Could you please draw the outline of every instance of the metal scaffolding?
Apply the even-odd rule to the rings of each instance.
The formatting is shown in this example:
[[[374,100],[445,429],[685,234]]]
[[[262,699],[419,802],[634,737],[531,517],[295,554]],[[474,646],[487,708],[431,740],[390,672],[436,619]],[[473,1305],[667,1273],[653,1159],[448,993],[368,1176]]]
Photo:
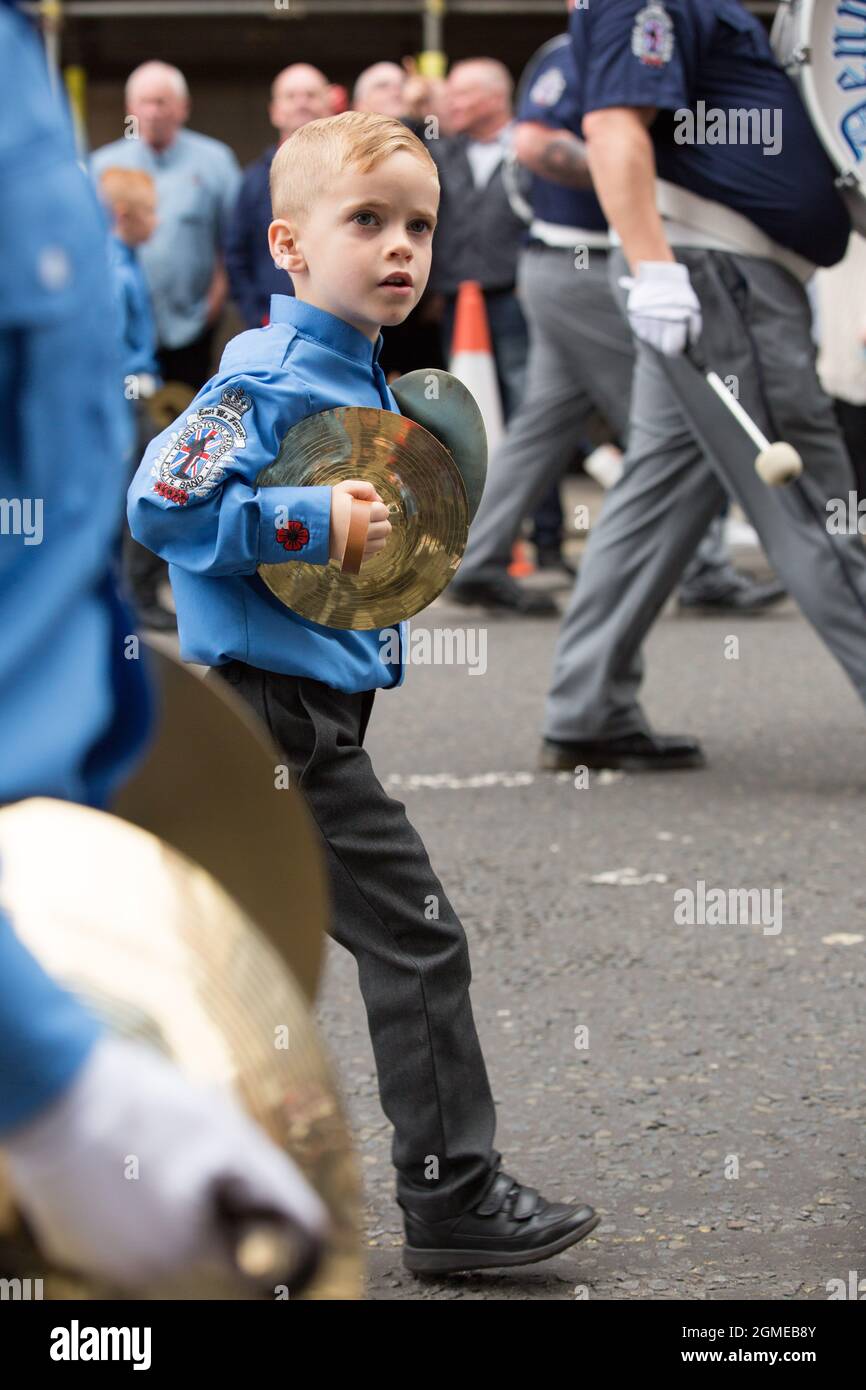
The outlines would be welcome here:
[[[80,19],[97,19],[198,17],[207,18],[233,16],[280,21],[348,14],[415,15],[432,23],[449,15],[499,16],[548,14],[561,16],[564,7],[561,0],[61,0],[53,0],[65,17]],[[756,14],[767,16],[775,12],[779,0],[746,0],[746,7]],[[35,1],[26,7],[37,14],[43,7]]]

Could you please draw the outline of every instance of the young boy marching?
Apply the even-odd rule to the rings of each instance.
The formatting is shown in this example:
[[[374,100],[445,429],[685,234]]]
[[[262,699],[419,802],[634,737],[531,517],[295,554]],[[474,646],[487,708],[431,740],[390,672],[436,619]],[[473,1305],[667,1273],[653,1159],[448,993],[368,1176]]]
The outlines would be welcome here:
[[[275,458],[286,431],[307,416],[342,406],[399,410],[378,362],[382,327],[402,323],[427,285],[439,194],[436,169],[424,145],[400,121],[354,111],[306,125],[281,145],[271,169],[273,261],[292,276],[296,297],[273,296],[269,326],[241,334],[227,346],[217,375],[200,391],[185,417],[151,443],[130,491],[129,519],[134,536],[170,561],[183,658],[215,668],[266,722],[285,755],[323,837],[332,893],[332,934],[356,959],[374,1049],[382,1107],[394,1127],[393,1158],[406,1231],[404,1261],[411,1270],[437,1272],[523,1264],[547,1258],[582,1239],[599,1221],[591,1206],[550,1203],[503,1172],[493,1143],[496,1115],[469,999],[470,968],[465,933],[400,802],[385,795],[362,745],[376,690],[402,685],[406,667],[382,662],[382,632],[337,630],[305,620],[277,600],[255,572],[259,563],[327,563],[345,551],[353,496],[373,502],[364,558],[384,548],[391,529],[384,504],[371,484],[359,479],[328,487],[255,487],[258,472]],[[438,901],[438,919],[424,914],[431,899]]]

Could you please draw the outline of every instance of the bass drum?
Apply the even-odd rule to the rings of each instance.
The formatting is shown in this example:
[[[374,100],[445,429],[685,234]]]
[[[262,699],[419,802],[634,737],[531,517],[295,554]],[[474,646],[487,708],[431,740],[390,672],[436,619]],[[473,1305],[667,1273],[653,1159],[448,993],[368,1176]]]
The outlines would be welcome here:
[[[837,184],[847,203],[855,228],[866,236],[866,10],[861,19],[853,18],[843,0],[785,0],[779,5],[770,39],[776,56],[796,85],[817,134],[838,172]]]

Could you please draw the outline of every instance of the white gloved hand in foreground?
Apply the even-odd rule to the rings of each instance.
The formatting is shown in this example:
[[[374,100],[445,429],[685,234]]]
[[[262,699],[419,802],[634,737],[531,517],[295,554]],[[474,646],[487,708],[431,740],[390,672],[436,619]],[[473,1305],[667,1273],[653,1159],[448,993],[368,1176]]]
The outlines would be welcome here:
[[[691,284],[688,267],[676,262],[638,262],[636,277],[621,277],[620,286],[629,290],[627,313],[634,335],[665,355],[675,356],[684,352],[688,344],[696,342],[702,332],[702,316],[700,303]]]
[[[70,1087],[35,1119],[2,1139],[16,1197],[44,1252],[56,1262],[130,1288],[189,1274],[202,1267],[226,1273],[232,1269],[229,1246],[216,1215],[214,1189],[227,1182],[252,1214],[274,1210],[315,1238],[327,1230],[327,1214],[323,1204],[292,1161],[250,1120],[230,1095],[191,1084],[176,1067],[149,1046],[108,1036],[99,1040]]]

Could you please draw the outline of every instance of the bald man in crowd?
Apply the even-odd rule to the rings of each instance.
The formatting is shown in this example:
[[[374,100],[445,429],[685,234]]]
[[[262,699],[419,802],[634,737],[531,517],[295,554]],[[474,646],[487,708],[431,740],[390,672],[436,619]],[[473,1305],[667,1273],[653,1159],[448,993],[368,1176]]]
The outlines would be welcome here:
[[[268,246],[268,228],[272,220],[269,181],[271,162],[280,144],[306,123],[332,115],[331,86],[322,72],[307,63],[295,63],[282,70],[273,81],[268,111],[270,121],[280,138],[245,170],[229,226],[225,250],[231,296],[248,328],[257,328],[268,322],[271,295],[292,293],[290,276],[275,267]]]
[[[403,120],[407,113],[404,95],[408,75],[402,66],[394,62],[382,61],[374,64],[362,71],[354,84],[352,106],[354,110],[379,114]]]
[[[125,136],[97,150],[92,157],[92,173],[97,182],[108,167],[141,169],[151,175],[156,187],[160,222],[153,237],[141,248],[141,262],[150,291],[157,334],[159,366],[163,379],[184,381],[196,390],[211,374],[212,338],[226,299],[228,284],[222,258],[222,244],[240,184],[240,170],[233,154],[226,144],[185,128],[190,112],[190,97],[185,78],[177,68],[152,60],[137,67],[128,78],[125,92],[127,124]]]
[[[462,61],[453,66],[447,80],[448,111],[452,136],[427,144],[438,168],[442,192],[429,287],[444,297],[442,328],[444,350],[447,357],[452,337],[458,287],[463,280],[479,281],[484,292],[505,416],[516,410],[522,392],[528,349],[527,327],[515,293],[518,254],[526,238],[526,228],[509,203],[503,173],[512,138],[512,79],[507,67],[494,59],[481,58]]]

